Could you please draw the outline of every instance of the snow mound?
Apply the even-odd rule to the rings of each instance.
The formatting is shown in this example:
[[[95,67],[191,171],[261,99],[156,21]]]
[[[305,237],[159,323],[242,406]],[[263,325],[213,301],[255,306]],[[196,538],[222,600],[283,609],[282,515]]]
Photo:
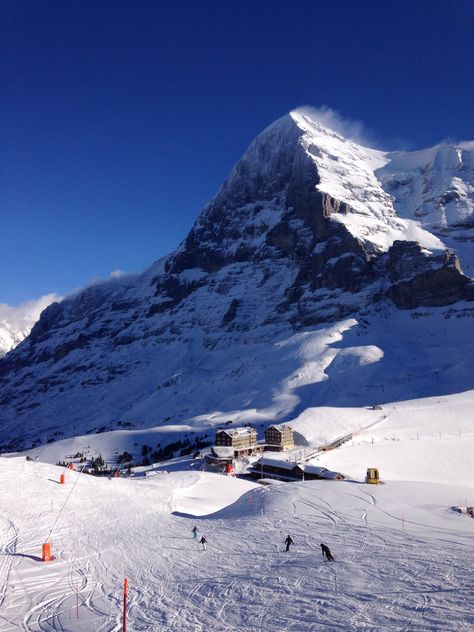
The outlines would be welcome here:
[[[355,370],[361,367],[378,362],[383,358],[384,354],[383,350],[374,345],[367,345],[369,346],[351,347],[345,348],[340,350],[326,369],[326,374],[335,373],[342,373]]]
[[[181,515],[185,514],[191,516],[202,516],[216,513],[223,508],[235,502],[244,494],[258,487],[255,483],[240,479],[223,475],[207,473],[199,473],[199,479],[193,484],[176,490],[173,495],[173,503],[175,512]]]

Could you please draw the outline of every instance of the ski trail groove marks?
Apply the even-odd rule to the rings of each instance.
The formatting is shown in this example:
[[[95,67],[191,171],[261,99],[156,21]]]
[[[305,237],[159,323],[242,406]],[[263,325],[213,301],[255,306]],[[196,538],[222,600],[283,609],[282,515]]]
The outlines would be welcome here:
[[[0,532],[2,535],[0,563],[0,609],[4,601],[8,588],[8,581],[13,560],[12,556],[16,551],[16,544],[18,540],[18,532],[13,522],[4,516],[0,516],[0,521],[3,522],[3,526],[0,525]]]

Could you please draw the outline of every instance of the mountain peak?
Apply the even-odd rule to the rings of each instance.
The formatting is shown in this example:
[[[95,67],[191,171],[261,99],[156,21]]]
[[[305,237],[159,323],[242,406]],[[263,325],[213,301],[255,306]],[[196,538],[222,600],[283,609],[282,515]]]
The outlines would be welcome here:
[[[231,171],[221,188],[196,221],[188,236],[168,264],[168,269],[178,273],[187,268],[211,270],[227,262],[273,257],[269,244],[275,243],[275,234],[281,235],[276,240],[281,245],[285,241],[285,248],[308,249],[339,226],[362,244],[368,255],[384,252],[397,240],[415,240],[430,251],[441,251],[444,247],[440,240],[420,228],[415,221],[398,218],[393,207],[393,198],[383,190],[373,171],[387,164],[386,153],[360,145],[342,136],[300,110],[294,110],[274,122],[256,137]]]

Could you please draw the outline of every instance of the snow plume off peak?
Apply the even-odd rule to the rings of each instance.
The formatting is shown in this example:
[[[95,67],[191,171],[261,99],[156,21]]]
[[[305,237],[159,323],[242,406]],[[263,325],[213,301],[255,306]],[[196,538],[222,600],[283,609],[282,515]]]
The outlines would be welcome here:
[[[368,147],[376,147],[377,145],[374,138],[374,134],[365,126],[363,122],[345,117],[336,110],[328,106],[324,105],[317,108],[307,105],[296,108],[294,111],[297,114],[302,114],[323,126],[350,140]]]

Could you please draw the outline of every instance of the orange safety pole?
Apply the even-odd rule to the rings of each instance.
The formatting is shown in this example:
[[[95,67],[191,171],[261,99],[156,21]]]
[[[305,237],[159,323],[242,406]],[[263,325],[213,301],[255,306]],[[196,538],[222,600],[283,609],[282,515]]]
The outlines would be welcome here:
[[[70,470],[74,470],[74,463],[70,463],[69,466],[69,468]]]
[[[128,581],[128,577],[124,579],[123,598],[123,632],[126,632],[126,625],[127,603]]]
[[[51,555],[50,544],[46,543],[42,545],[42,561],[46,562],[51,560]]]
[[[66,475],[62,474],[60,476],[60,484],[65,484],[65,476]]]

